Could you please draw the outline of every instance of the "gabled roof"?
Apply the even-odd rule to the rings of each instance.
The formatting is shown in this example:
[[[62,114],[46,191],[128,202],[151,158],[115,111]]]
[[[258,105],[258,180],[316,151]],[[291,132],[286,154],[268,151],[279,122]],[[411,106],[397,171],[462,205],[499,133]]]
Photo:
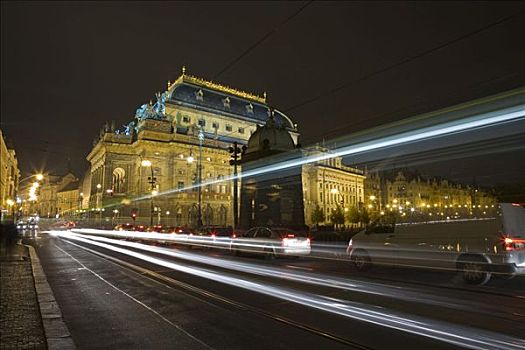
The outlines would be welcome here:
[[[79,181],[73,181],[57,192],[65,192],[74,190],[78,190],[80,185]]]

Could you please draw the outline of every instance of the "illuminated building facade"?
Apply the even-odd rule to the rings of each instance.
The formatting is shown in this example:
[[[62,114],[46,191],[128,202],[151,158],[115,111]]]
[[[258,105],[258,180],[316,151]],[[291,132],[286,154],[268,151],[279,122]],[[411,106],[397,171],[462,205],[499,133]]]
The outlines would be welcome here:
[[[76,188],[76,192],[78,193],[78,178],[72,173],[68,172],[67,174],[63,175],[46,174],[40,186],[37,190],[38,194],[36,201],[31,206],[30,211],[31,213],[36,212],[42,217],[52,218],[63,213],[64,209],[70,205],[68,200],[66,204],[65,198],[69,198],[69,194],[60,193],[65,190],[68,191],[72,186]],[[24,195],[28,198],[25,192]],[[76,202],[71,205],[76,205]]]
[[[156,95],[157,102],[142,105],[136,112],[134,120],[120,129],[109,124],[102,130],[87,158],[90,163],[90,182],[89,193],[84,193],[84,201],[88,198],[89,210],[98,212],[101,217],[109,217],[116,209],[121,217],[130,218],[131,212],[138,212],[137,222],[148,223],[152,215],[155,223],[197,226],[199,201],[201,205],[201,216],[203,225],[233,225],[232,181],[220,181],[233,173],[228,149],[233,143],[246,144],[252,133],[268,119],[270,108],[266,101],[266,96],[258,96],[213,83],[187,74],[183,68],[182,73],[174,83],[168,82],[167,90]],[[279,111],[274,110],[275,121],[287,130],[296,144],[298,133],[296,127],[289,118]],[[202,186],[200,202],[197,188],[198,180],[215,182]]]
[[[332,157],[315,163],[304,165],[302,169],[303,192],[305,216],[305,223],[310,226],[316,224],[312,219],[313,212],[318,208],[322,210],[324,214],[324,222],[318,222],[321,224],[326,224],[330,223],[331,213],[339,206],[346,215],[351,207],[361,208],[364,202],[364,192],[365,176],[362,170],[344,165],[341,157]],[[303,149],[303,154],[310,156],[324,154],[331,152],[326,148],[318,146]]]
[[[7,144],[4,138],[2,131],[0,129],[0,207],[2,220],[6,216],[11,215],[14,211],[17,203],[17,195],[20,178],[20,172],[18,168],[18,163],[15,150],[12,146]]]
[[[464,186],[442,178],[427,178],[414,171],[404,170],[396,172],[390,176],[385,175],[384,181],[385,195],[382,199],[384,211],[394,211],[406,216],[413,215],[413,213],[436,217],[461,217],[473,215],[482,216],[485,209],[493,208],[497,201],[495,197],[472,186]]]

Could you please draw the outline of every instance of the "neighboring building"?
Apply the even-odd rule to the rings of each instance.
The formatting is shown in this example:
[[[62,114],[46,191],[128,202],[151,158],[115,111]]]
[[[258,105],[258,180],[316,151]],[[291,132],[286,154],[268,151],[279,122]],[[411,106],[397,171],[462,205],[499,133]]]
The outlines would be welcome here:
[[[364,192],[365,176],[362,170],[343,165],[341,157],[332,157],[321,161],[304,165],[302,171],[304,210],[305,223],[310,226],[314,224],[312,221],[312,213],[318,207],[323,211],[325,219],[324,224],[329,223],[331,214],[339,205],[346,212],[352,207],[361,208],[364,202],[365,190]],[[314,146],[303,150],[304,156],[315,156],[330,153],[329,149],[319,146]]]
[[[78,181],[74,181],[69,183],[64,187],[57,191],[57,212],[60,217],[65,216],[73,216],[78,215],[79,208],[81,210],[82,205],[79,187],[81,183]]]
[[[278,156],[282,153],[285,158],[302,156],[300,150],[296,151],[296,145],[289,132],[284,128],[276,124],[272,114],[264,126],[257,128],[248,141],[247,148],[241,159],[243,172],[241,193],[240,214],[240,227],[246,229],[257,226],[303,227],[305,223],[305,216],[303,194],[302,174],[301,167],[295,167],[265,171],[260,170],[273,164],[278,164],[285,159]],[[258,168],[261,173],[253,176],[248,175]]]
[[[445,216],[483,215],[483,208],[493,208],[497,201],[494,196],[471,186],[465,186],[460,184],[454,183],[449,180],[437,177],[429,178],[423,176],[416,171],[412,171],[404,169],[394,171],[389,174],[383,174],[384,186],[385,190],[382,197],[383,209],[386,211],[398,211],[401,213],[422,213],[437,216]]]
[[[2,132],[0,129],[0,203],[1,217],[3,220],[5,216],[11,215],[15,212],[17,203],[18,189],[20,178],[20,172],[18,168],[18,162],[14,148],[11,144],[5,140]]]
[[[38,197],[34,206],[38,214],[43,217],[56,217],[57,214],[60,214],[59,199],[58,193],[69,187],[70,184],[75,183],[78,191],[78,183],[79,179],[72,173],[68,173],[64,175],[60,175],[46,174],[42,183],[38,189]],[[62,199],[66,197],[61,195]],[[63,205],[66,202],[62,202]]]
[[[90,193],[83,192],[84,198],[89,197],[90,210],[104,209],[103,216],[110,216],[113,210],[118,210],[121,217],[130,217],[131,211],[138,211],[137,222],[148,222],[153,208],[156,223],[160,214],[164,219],[159,221],[179,225],[196,225],[198,214],[198,191],[194,186],[198,180],[198,167],[202,165],[201,182],[213,182],[202,187],[201,211],[203,224],[232,225],[232,181],[221,180],[233,174],[233,167],[229,165],[230,155],[228,148],[234,141],[244,145],[257,127],[265,123],[270,113],[266,98],[243,92],[188,75],[183,68],[181,76],[162,93],[157,93],[157,102],[143,105],[136,112],[135,119],[122,129],[107,124],[86,159],[90,162]],[[296,127],[289,118],[275,109],[275,122],[287,130],[296,145],[298,134]],[[152,190],[157,190],[163,195],[151,197]],[[149,167],[142,166],[142,161],[148,161]]]

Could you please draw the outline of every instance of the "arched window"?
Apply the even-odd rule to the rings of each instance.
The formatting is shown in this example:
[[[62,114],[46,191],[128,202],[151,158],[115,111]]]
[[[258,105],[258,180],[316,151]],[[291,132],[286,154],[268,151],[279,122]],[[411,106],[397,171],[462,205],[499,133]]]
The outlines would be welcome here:
[[[227,222],[227,210],[225,206],[223,205],[222,204],[219,210],[219,224],[223,226],[225,226]]]
[[[125,170],[121,168],[115,168],[113,172],[112,188],[114,193],[120,193],[125,191],[124,185],[125,179]]]
[[[213,222],[213,210],[209,204],[205,207],[203,215],[204,223],[206,225],[211,225]]]

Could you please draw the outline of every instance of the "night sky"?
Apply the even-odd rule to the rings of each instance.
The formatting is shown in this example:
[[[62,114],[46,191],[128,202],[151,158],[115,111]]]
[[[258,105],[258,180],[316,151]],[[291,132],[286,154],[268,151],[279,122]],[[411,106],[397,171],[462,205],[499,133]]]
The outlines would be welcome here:
[[[78,177],[88,168],[86,157],[98,132],[106,121],[115,120],[119,126],[132,119],[136,109],[166,87],[167,81],[179,77],[181,66],[186,65],[189,74],[261,95],[266,90],[269,103],[288,114],[299,126],[302,144],[306,145],[454,104],[489,95],[525,85],[525,2],[282,2],[214,2],[80,3],[10,2],[3,1],[1,8],[1,128],[14,142],[23,174],[43,169],[56,173],[65,173],[68,157]],[[507,181],[525,181],[525,170],[515,153],[500,157],[513,165],[504,170]],[[483,180],[483,174],[464,161],[457,173],[457,181],[470,176],[475,172]]]

